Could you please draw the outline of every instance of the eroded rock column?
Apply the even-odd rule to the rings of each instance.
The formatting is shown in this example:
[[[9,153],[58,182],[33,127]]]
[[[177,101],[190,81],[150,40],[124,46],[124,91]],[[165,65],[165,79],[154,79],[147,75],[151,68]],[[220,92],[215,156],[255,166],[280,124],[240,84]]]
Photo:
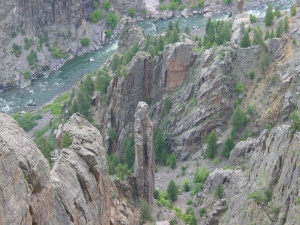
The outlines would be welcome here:
[[[135,138],[135,161],[134,176],[136,177],[137,189],[137,194],[139,199],[143,198],[147,200],[150,206],[153,204],[154,178],[154,171],[155,163],[154,159],[153,140],[153,126],[151,121],[149,117],[149,106],[144,102],[139,102],[135,114],[134,132]]]

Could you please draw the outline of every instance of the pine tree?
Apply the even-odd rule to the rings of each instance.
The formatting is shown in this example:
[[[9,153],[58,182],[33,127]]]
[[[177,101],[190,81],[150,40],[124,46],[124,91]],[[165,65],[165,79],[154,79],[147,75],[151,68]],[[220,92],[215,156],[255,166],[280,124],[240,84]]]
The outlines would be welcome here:
[[[229,158],[231,150],[235,147],[235,144],[232,138],[230,137],[228,138],[227,138],[225,142],[224,142],[222,154],[224,156],[227,158]]]
[[[265,39],[266,40],[270,38],[270,32],[268,30],[265,34],[264,40]]]
[[[253,44],[255,45],[259,45],[263,44],[263,32],[260,26],[259,25],[254,28]]]
[[[270,39],[274,38],[275,36],[274,37],[274,32],[272,28],[270,35]]]
[[[289,29],[289,23],[288,18],[289,17],[285,16],[284,21],[284,30],[286,33]]]
[[[279,38],[281,37],[284,31],[284,23],[281,19],[277,25],[276,30],[276,37]]]
[[[275,14],[277,18],[280,18],[281,17],[281,13],[279,7],[276,7]]]
[[[269,4],[266,10],[266,14],[264,20],[265,26],[270,26],[274,23],[273,22],[274,17],[273,8],[272,4]]]
[[[118,69],[120,62],[120,56],[119,58],[118,54],[115,54],[112,59],[110,66],[112,70],[112,72],[114,72]]]
[[[215,156],[217,152],[217,144],[218,138],[215,132],[213,130],[208,136],[206,139],[207,147],[206,151],[206,155],[209,159],[213,159]]]
[[[206,31],[206,35],[208,33],[211,23],[211,18],[209,18],[206,24],[206,30],[205,28]]]
[[[162,36],[160,35],[159,39],[158,40],[158,51],[163,51],[164,47],[164,40]]]
[[[241,48],[246,48],[250,46],[251,46],[251,42],[249,37],[249,33],[247,32],[245,32],[244,36],[242,38],[240,45]]]
[[[167,190],[167,192],[171,201],[175,201],[177,200],[178,190],[176,185],[174,181],[172,180],[171,180],[168,185]]]
[[[296,6],[293,4],[292,3],[290,10],[291,16],[295,16],[296,14]]]

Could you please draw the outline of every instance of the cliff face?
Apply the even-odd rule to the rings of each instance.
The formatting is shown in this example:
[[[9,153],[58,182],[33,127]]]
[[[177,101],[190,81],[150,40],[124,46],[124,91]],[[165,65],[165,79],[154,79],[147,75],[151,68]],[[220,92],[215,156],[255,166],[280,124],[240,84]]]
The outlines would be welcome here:
[[[203,195],[206,204],[201,207],[213,207],[212,213],[208,217],[208,219],[200,224],[214,224],[213,221],[218,221],[218,224],[234,224],[239,223],[250,224],[250,220],[252,224],[295,224],[299,223],[299,218],[298,213],[299,207],[296,202],[296,199],[299,195],[299,188],[300,176],[298,163],[300,158],[298,153],[299,145],[299,132],[291,139],[289,135],[289,126],[284,125],[274,128],[270,133],[265,129],[257,139],[250,139],[239,143],[231,153],[230,158],[231,165],[244,165],[246,171],[238,170],[228,170],[218,169],[211,173],[206,183],[207,189]],[[263,208],[268,212],[271,219],[268,218],[262,207],[256,204],[253,200],[247,197],[251,192],[258,191],[262,191],[267,188],[272,194],[272,199],[270,203]],[[215,213],[221,208],[217,204],[213,204],[212,200],[209,196],[208,192],[214,192],[220,183],[224,188],[223,205],[229,209],[224,213]]]
[[[69,121],[62,128],[64,133],[67,132],[72,136],[72,143],[70,147],[63,149],[57,161],[55,162],[51,171],[47,162],[40,152],[28,138],[22,129],[18,127],[15,121],[5,114],[0,114],[0,143],[1,149],[0,154],[2,166],[0,170],[1,178],[1,194],[0,201],[2,204],[0,219],[1,224],[94,224],[109,224],[111,207],[110,192],[111,185],[105,155],[105,151],[102,144],[102,138],[99,131],[82,118],[80,115],[74,114]]]

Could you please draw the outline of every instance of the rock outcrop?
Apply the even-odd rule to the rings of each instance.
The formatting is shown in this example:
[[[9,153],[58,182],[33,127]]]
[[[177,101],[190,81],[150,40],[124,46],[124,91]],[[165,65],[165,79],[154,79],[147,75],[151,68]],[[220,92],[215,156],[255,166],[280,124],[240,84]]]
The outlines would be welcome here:
[[[299,184],[300,180],[299,163],[300,158],[299,153],[299,145],[300,133],[296,133],[294,138],[290,138],[288,125],[282,125],[275,128],[269,133],[267,130],[263,131],[258,139],[249,139],[244,142],[238,143],[235,149],[231,153],[230,160],[235,166],[239,162],[243,161],[244,171],[240,170],[229,170],[217,169],[210,174],[206,182],[206,190],[203,196],[207,206],[215,202],[214,198],[209,197],[209,192],[214,192],[219,184],[224,188],[224,193],[223,197],[227,202],[226,210],[214,217],[219,224],[250,224],[250,220],[254,224],[297,224],[299,221],[298,213],[299,207],[296,202],[296,199],[299,195]],[[272,194],[272,198],[269,204],[265,206],[265,210],[268,211],[271,218],[274,222],[270,220],[260,206],[257,206],[253,200],[248,197],[249,193],[256,191],[262,191],[267,188]],[[219,206],[212,206],[212,212],[216,211]],[[211,224],[208,220],[200,224]],[[249,160],[244,161],[245,157]]]
[[[134,175],[136,180],[137,188],[137,194],[139,199],[144,199],[148,201],[150,206],[154,205],[153,204],[153,194],[155,185],[154,174],[155,162],[153,146],[153,126],[151,121],[149,117],[149,106],[144,102],[139,102],[136,110],[135,117],[134,129],[135,147],[135,156]]]
[[[25,133],[12,118],[4,114],[0,114],[0,156],[2,165],[0,169],[1,206],[0,223],[5,224],[76,224],[106,225],[110,223],[110,213],[111,207],[110,192],[111,187],[105,155],[105,151],[102,144],[102,138],[98,130],[91,125],[78,114],[74,114],[68,122],[62,126],[63,133],[68,132],[72,138],[72,145],[62,150],[51,171],[47,161],[36,147],[33,142],[28,139]]]

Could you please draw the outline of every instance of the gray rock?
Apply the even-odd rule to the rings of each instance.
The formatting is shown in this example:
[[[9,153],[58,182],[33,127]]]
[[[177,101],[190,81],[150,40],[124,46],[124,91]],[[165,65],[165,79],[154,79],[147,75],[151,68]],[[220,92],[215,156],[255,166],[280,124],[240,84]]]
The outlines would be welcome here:
[[[136,179],[138,197],[146,199],[149,203],[150,206],[152,206],[154,201],[153,196],[154,189],[155,185],[154,171],[155,165],[154,151],[152,142],[153,138],[153,126],[151,121],[149,117],[149,106],[144,102],[139,102],[137,108],[135,115],[134,131],[135,145],[135,156],[134,175]]]

